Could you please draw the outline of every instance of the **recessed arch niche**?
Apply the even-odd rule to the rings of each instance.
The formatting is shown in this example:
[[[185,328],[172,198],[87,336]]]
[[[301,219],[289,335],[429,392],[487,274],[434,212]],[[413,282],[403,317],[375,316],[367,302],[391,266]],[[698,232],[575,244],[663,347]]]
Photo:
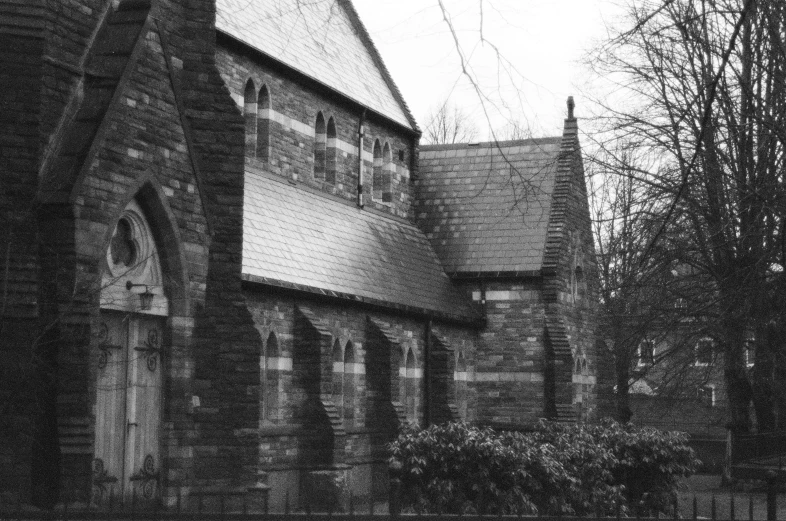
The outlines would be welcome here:
[[[169,315],[169,302],[163,288],[163,276],[159,254],[150,225],[142,209],[136,201],[132,200],[124,209],[117,222],[106,252],[101,288],[101,309],[113,310],[165,316]],[[151,309],[143,310],[140,295],[146,291],[153,293]]]

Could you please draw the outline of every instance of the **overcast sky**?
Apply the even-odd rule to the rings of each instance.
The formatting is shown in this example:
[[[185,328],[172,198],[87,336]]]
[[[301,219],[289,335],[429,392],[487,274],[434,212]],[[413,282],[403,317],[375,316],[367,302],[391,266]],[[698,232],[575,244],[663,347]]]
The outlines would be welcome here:
[[[477,82],[477,89],[462,75],[461,64],[451,32],[443,19],[438,0],[352,0],[418,122],[422,127],[428,110],[449,97],[473,116],[478,123],[481,139],[488,139],[489,119],[494,129],[501,129],[514,120],[530,128],[534,136],[560,134],[565,115],[567,95],[573,95],[577,104],[576,115],[581,116],[587,78],[585,53],[598,41],[607,37],[606,26],[619,24],[620,9],[614,0],[443,0],[455,27],[461,48],[469,62],[469,70]],[[481,4],[483,8],[482,36],[486,43],[481,42]]]

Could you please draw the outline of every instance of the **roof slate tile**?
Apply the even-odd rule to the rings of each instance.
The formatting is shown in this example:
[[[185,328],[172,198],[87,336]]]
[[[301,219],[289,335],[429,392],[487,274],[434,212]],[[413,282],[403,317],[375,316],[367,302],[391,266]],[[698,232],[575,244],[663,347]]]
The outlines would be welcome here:
[[[554,184],[562,137],[545,138],[473,145],[421,146],[419,159],[420,177],[416,182],[417,194],[414,211],[420,227],[431,241],[447,273],[504,272],[539,271],[542,265]]]
[[[384,305],[413,308],[473,321],[477,316],[466,296],[455,287],[440,266],[438,258],[423,233],[412,224],[358,208],[343,201],[292,184],[249,168],[246,173],[244,207],[243,276],[248,280],[266,280],[283,285],[296,284],[316,289],[352,295]]]
[[[414,128],[408,116],[408,109],[400,103],[393,91],[396,87],[383,73],[354,27],[350,16],[339,2],[328,1],[296,2],[265,2],[257,0],[216,0],[216,25],[218,29],[296,70],[321,82],[352,99],[409,128]]]

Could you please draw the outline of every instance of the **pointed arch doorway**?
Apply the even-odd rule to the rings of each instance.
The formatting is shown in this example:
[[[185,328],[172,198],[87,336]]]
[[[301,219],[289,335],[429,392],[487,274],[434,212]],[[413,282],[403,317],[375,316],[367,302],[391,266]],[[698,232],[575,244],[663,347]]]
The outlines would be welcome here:
[[[134,200],[127,205],[117,222],[107,250],[102,276],[100,321],[96,348],[95,443],[93,466],[93,500],[98,503],[109,501],[110,494],[125,501],[154,502],[160,499],[162,474],[160,444],[163,360],[166,319],[169,313],[169,302],[163,290],[163,274],[158,251],[148,222],[140,206]]]

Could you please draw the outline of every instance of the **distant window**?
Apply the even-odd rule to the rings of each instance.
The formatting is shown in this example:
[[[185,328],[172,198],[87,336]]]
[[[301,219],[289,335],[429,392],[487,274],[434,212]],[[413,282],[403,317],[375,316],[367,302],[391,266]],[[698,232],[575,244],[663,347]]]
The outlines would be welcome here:
[[[405,152],[403,149],[399,149],[398,152],[398,159],[400,162],[404,162],[405,160]]]
[[[675,309],[682,310],[686,310],[687,308],[687,301],[683,298],[677,298],[675,301],[674,305]]]
[[[755,340],[751,333],[744,341],[744,348],[746,367],[751,369],[755,364]]]
[[[654,362],[655,349],[655,345],[653,341],[646,339],[640,342],[637,349],[637,364],[639,367],[652,365]]]
[[[246,84],[244,94],[244,106],[245,136],[246,157],[255,157],[256,153],[257,139],[257,95],[253,81],[249,79]]]
[[[713,341],[709,338],[702,338],[697,342],[695,350],[695,365],[700,366],[705,366],[711,364],[713,360]]]
[[[325,120],[321,112],[319,112],[316,119],[315,128],[315,136],[313,156],[313,170],[314,178],[318,180],[325,180],[326,162],[326,148],[327,142],[326,125]]]
[[[331,184],[336,184],[337,163],[338,159],[337,140],[336,126],[334,118],[330,117],[327,124],[326,147],[325,181]]]
[[[270,94],[267,86],[263,85],[257,98],[257,107],[258,111],[257,124],[257,148],[256,157],[263,161],[269,161],[271,150],[270,138],[271,140],[270,126],[271,112],[272,108]]]
[[[706,385],[698,388],[698,398],[702,404],[708,407],[712,407],[715,406],[715,389],[713,385]]]

